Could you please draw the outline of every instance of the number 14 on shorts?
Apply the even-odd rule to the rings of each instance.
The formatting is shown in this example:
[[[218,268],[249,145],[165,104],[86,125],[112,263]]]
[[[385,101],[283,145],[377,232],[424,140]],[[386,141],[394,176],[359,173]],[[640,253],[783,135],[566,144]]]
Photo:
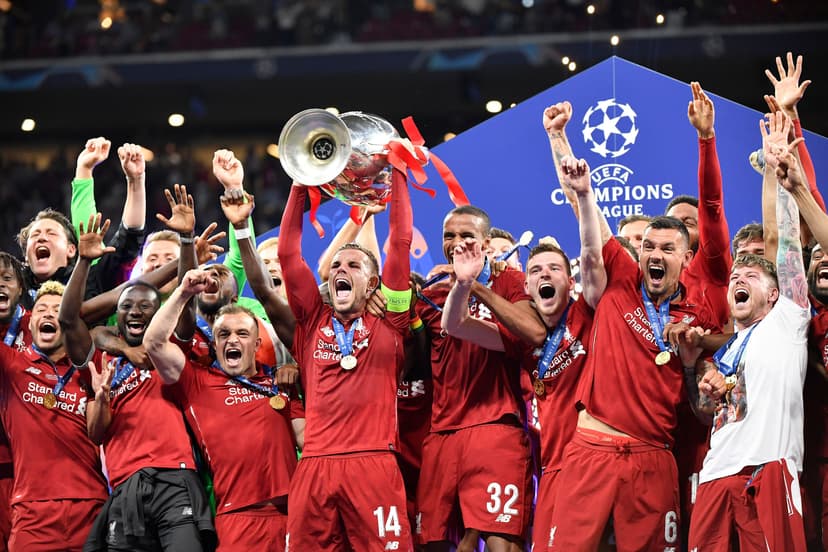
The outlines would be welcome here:
[[[400,537],[402,529],[399,521],[399,517],[397,507],[393,505],[388,508],[387,515],[383,506],[379,506],[371,513],[377,518],[378,535],[382,540],[391,534],[396,537]]]

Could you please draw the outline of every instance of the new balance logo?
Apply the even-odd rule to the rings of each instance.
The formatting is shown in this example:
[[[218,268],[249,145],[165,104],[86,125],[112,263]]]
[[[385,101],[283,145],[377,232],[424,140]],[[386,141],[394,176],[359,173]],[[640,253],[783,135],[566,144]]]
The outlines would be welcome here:
[[[550,529],[549,536],[548,545],[546,546],[550,547],[553,546],[555,536],[557,528],[556,526]]]
[[[34,367],[29,366],[24,372],[29,373],[35,375],[39,375],[43,372],[39,369]]]
[[[509,523],[511,521],[511,517],[513,517],[509,514],[499,514],[495,520],[497,522],[505,523]]]
[[[397,541],[388,541],[386,545],[384,550],[398,550],[399,548],[399,542]]]
[[[187,506],[183,508],[182,513],[182,517],[192,517],[193,515],[193,511],[192,507],[188,506]]]

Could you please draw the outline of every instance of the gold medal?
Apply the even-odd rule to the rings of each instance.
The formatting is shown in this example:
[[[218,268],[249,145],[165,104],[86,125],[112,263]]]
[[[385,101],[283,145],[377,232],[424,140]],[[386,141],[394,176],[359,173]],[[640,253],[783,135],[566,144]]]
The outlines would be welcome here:
[[[287,404],[287,402],[283,396],[278,394],[270,397],[269,402],[270,406],[275,410],[281,410],[285,408]]]
[[[661,351],[656,355],[655,360],[656,365],[662,366],[670,362],[671,358],[671,355],[669,351]]]
[[[348,371],[352,370],[356,367],[357,363],[357,359],[354,355],[348,354],[350,355],[345,355],[341,357],[340,361],[340,365],[344,370]]]
[[[729,392],[736,386],[737,380],[737,379],[736,375],[725,376],[725,383],[727,392]]]
[[[545,393],[545,385],[543,381],[539,379],[536,379],[533,385],[535,394],[539,397],[543,396]]]
[[[48,409],[54,409],[57,405],[57,398],[51,391],[44,395],[43,400],[43,406]]]

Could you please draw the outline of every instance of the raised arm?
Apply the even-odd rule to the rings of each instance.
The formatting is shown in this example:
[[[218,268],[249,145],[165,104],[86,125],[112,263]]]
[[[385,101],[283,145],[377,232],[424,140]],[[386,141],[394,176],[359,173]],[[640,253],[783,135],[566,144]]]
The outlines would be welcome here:
[[[562,168],[562,160],[568,156],[575,157],[566,135],[565,128],[572,115],[572,107],[569,101],[564,101],[546,108],[543,115],[543,124],[548,136],[553,159],[560,186],[572,208],[576,219],[580,219],[581,214],[576,193],[567,185]],[[602,239],[606,242],[613,234],[605,218],[601,216],[602,224],[600,228]]]
[[[776,220],[776,215],[777,181],[774,169],[766,162],[763,170],[762,191],[762,236],[764,243],[764,258],[769,261],[775,263],[778,246],[778,230]]]
[[[159,213],[156,214],[157,219],[164,223],[166,227],[179,234],[181,246],[179,254],[177,274],[180,282],[184,274],[197,267],[198,259],[196,258],[194,233],[195,223],[194,201],[192,195],[188,194],[186,186],[175,184],[172,193],[167,189],[163,190],[171,211],[170,219]],[[175,332],[177,336],[183,340],[191,339],[195,331],[196,326],[194,306],[190,306],[180,318],[176,318],[178,324]]]
[[[410,304],[410,250],[413,234],[413,217],[408,186],[404,174],[395,169],[392,175],[392,193],[389,220],[389,250],[383,266],[382,275],[382,290],[388,296],[389,291],[408,293],[408,301],[403,305],[392,306],[392,297],[388,297],[389,303],[388,308],[397,312],[408,312]]]
[[[225,191],[223,195],[232,199],[243,199],[244,195],[243,184],[244,171],[243,166],[231,150],[222,149],[214,152],[212,164],[213,174],[222,185]],[[241,295],[246,282],[246,273],[243,263],[234,226],[230,224],[228,228],[228,250],[223,263],[233,274],[238,285],[237,294]],[[249,232],[248,239],[255,245],[256,241],[252,217],[247,220],[247,228]]]
[[[776,112],[768,119],[767,130],[764,121],[760,124],[765,146],[765,160],[775,171],[778,182],[776,213],[779,237],[779,245],[776,262],[780,293],[793,301],[802,308],[809,308],[808,289],[802,255],[799,228],[799,213],[796,203],[788,190],[796,185],[790,181],[803,182],[798,162],[792,153],[801,138],[788,145],[787,139],[791,126],[791,121],[783,112]]]
[[[800,83],[803,66],[803,56],[797,56],[795,64],[791,51],[786,55],[787,65],[787,70],[780,57],[776,56],[776,63],[778,71],[778,79],[769,69],[764,72],[773,86],[775,103],[794,123],[794,137],[803,137],[802,128],[797,106],[804,96],[805,91],[811,83],[810,79]],[[825,202],[817,187],[815,170],[804,139],[797,147],[797,152],[811,192],[823,211],[825,211]]]
[[[72,182],[72,192],[70,212],[73,226],[78,233],[80,227],[92,216],[96,213],[94,191],[93,168],[109,157],[111,142],[103,137],[88,139],[77,160],[75,176]]]
[[[796,165],[791,159],[780,160],[784,167],[783,171],[785,178],[780,182],[788,191],[795,201],[802,219],[806,222],[817,241],[824,250],[828,250],[828,214],[822,209],[809,189],[807,183],[802,181],[805,177],[804,171],[800,171],[801,165]]]
[[[186,357],[181,348],[170,340],[183,310],[192,297],[214,284],[214,280],[210,277],[207,271],[195,269],[186,273],[181,283],[156,313],[146,330],[143,342],[147,353],[165,385],[177,382],[186,363]]]
[[[256,299],[261,303],[280,341],[289,348],[292,346],[295,327],[295,318],[288,304],[274,286],[273,281],[263,263],[251,239],[245,236],[250,215],[255,207],[254,196],[245,193],[243,199],[233,199],[225,195],[220,198],[222,209],[231,226],[237,230],[238,245],[245,274]]]
[[[487,349],[499,351],[504,351],[504,344],[498,328],[494,323],[477,319],[470,317],[468,303],[472,287],[477,275],[483,266],[484,260],[484,255],[479,243],[474,242],[471,249],[464,243],[457,246],[453,253],[453,261],[455,281],[446,299],[441,320],[441,327],[450,335],[476,344]]]
[[[575,193],[581,215],[579,222],[579,228],[581,243],[580,263],[581,269],[581,280],[585,300],[594,310],[607,285],[607,276],[602,253],[603,246],[606,242],[603,238],[601,230],[602,220],[607,224],[597,205],[597,201],[592,189],[590,179],[590,171],[585,159],[577,160],[569,155],[562,160],[563,181]]]
[[[698,135],[699,158],[698,175],[699,203],[698,207],[699,251],[703,264],[704,271],[713,284],[724,287],[728,284],[732,260],[728,226],[724,211],[721,171],[717,153],[714,125],[715,121],[715,111],[713,103],[703,90],[698,82],[691,82],[692,99],[688,106],[688,118]]]
[[[93,342],[88,328],[81,318],[80,313],[89,270],[92,261],[107,253],[111,253],[114,249],[103,245],[103,238],[109,226],[108,219],[101,224],[101,214],[90,216],[88,223],[88,232],[85,232],[83,223],[80,224],[80,234],[78,246],[78,260],[69,280],[60,306],[59,317],[59,323],[64,336],[64,341],[68,356],[75,366],[85,366],[90,359],[93,348]]]
[[[330,265],[335,254],[341,246],[347,243],[356,242],[363,246],[374,254],[378,261],[381,257],[373,215],[386,210],[387,204],[361,207],[358,215],[362,221],[362,225],[357,225],[350,217],[348,218],[320,257],[318,263],[317,272],[321,281],[326,281],[330,271]]]
[[[118,155],[122,169],[126,178],[127,190],[121,221],[109,243],[114,249],[113,253],[101,259],[91,271],[87,285],[86,298],[92,298],[118,286],[128,280],[145,238],[146,195],[145,186],[145,162],[141,146],[134,144],[125,144],[118,149]]]
[[[301,246],[304,206],[307,195],[307,188],[299,183],[294,182],[291,188],[287,203],[284,210],[280,227],[280,237],[277,251],[282,266],[283,280],[291,310],[297,319],[302,319],[306,313],[312,312],[322,303],[313,273],[310,268],[302,257]]]
[[[568,156],[574,156],[565,131],[566,126],[572,115],[572,104],[568,101],[562,101],[546,108],[543,114],[543,124],[548,136],[554,164],[560,185],[575,214],[576,218],[580,218],[578,203],[574,192],[566,186],[563,176],[562,167],[562,160]]]
[[[129,229],[143,229],[146,221],[146,166],[142,148],[136,144],[126,143],[116,150],[126,179],[127,185],[126,197],[122,219],[123,225]]]

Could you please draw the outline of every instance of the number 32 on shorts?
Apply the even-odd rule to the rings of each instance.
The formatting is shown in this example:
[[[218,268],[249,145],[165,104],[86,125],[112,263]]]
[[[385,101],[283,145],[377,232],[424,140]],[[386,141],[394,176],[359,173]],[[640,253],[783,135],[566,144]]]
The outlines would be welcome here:
[[[487,487],[487,492],[490,496],[489,500],[486,504],[487,512],[494,514],[498,514],[496,521],[507,523],[511,520],[511,516],[519,514],[519,510],[513,506],[519,498],[519,488],[513,484],[502,485],[497,482],[491,482]]]

